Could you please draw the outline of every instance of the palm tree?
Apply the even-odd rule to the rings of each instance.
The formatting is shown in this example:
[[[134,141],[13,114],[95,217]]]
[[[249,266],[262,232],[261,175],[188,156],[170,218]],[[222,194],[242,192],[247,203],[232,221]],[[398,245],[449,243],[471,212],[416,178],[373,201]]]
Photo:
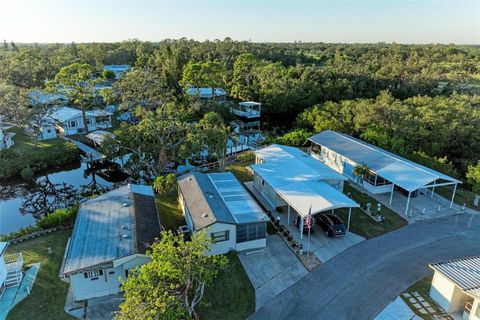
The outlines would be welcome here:
[[[370,169],[366,164],[362,162],[361,164],[357,164],[354,168],[352,172],[353,176],[355,176],[356,177],[359,184],[361,184],[363,191],[365,194],[364,181],[370,174]]]

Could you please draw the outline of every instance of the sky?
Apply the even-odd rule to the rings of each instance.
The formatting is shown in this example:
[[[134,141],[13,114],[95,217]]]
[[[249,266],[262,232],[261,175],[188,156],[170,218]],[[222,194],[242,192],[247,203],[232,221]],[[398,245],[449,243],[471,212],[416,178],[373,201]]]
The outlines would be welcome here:
[[[291,42],[296,41],[313,42],[360,43],[380,42],[480,44],[480,0],[470,1],[408,1],[379,0],[375,1],[273,1],[229,1],[140,1],[8,0],[0,0],[0,41],[49,43],[64,42],[111,42],[133,39],[148,41],[157,41],[168,38],[175,39],[184,37],[198,41],[231,38],[235,40],[247,40],[255,42]]]

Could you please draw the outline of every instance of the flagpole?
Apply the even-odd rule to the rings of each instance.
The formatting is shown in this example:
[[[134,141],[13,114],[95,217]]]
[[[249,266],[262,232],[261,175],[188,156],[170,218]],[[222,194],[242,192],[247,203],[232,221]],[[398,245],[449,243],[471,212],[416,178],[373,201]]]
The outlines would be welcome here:
[[[310,256],[310,229],[309,227],[308,235],[307,248],[308,256]]]

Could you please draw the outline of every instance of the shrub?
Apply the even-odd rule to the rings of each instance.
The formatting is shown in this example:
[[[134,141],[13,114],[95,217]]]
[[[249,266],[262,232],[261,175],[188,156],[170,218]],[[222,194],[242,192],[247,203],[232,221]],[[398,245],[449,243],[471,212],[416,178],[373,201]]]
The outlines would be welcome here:
[[[249,151],[241,153],[237,156],[237,160],[241,162],[254,161],[255,159],[255,154],[253,152]]]
[[[34,177],[34,172],[30,167],[26,167],[22,169],[20,174],[25,181],[29,181],[33,179]]]
[[[76,216],[78,209],[78,205],[67,208],[62,209],[58,209],[41,219],[37,221],[35,226],[30,226],[22,228],[19,231],[10,233],[9,235],[0,236],[0,241],[6,241],[16,239],[31,233],[43,230],[61,226],[68,227],[73,225],[75,221]]]
[[[36,225],[42,229],[47,229],[59,226],[71,226],[74,224],[76,216],[78,209],[78,205],[72,207],[60,209],[55,210],[54,212],[37,221]]]
[[[155,191],[161,195],[171,195],[175,194],[177,190],[177,187],[176,176],[172,173],[166,175],[158,176],[154,179],[153,187]]]

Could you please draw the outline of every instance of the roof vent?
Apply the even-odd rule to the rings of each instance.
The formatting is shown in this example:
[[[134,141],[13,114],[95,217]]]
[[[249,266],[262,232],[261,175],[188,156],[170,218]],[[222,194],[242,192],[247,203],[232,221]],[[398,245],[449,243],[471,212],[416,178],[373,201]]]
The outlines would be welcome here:
[[[123,203],[122,205],[123,207],[127,207],[130,205],[127,203]]]
[[[128,239],[129,237],[129,235],[127,234],[123,234],[122,237],[124,239]]]
[[[203,213],[202,216],[203,218],[207,218],[209,216],[208,213]]]

